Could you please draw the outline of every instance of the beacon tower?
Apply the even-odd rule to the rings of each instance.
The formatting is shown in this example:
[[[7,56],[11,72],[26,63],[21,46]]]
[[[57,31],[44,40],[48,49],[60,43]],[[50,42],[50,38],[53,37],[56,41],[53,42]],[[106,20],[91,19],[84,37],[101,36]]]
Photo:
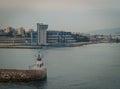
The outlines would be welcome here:
[[[46,45],[46,30],[48,29],[48,25],[41,23],[37,23],[37,27],[38,39],[38,45]]]

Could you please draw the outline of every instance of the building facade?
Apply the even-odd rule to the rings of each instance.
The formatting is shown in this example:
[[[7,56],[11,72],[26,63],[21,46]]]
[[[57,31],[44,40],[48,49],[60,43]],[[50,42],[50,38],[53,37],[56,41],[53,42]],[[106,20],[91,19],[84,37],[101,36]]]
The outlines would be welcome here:
[[[25,29],[23,27],[20,27],[19,29],[18,27],[17,34],[23,37],[25,36]]]
[[[12,27],[8,27],[5,29],[5,33],[9,33],[13,31],[13,28]]]
[[[43,24],[41,23],[37,23],[37,27],[38,39],[38,45],[46,45],[47,42],[45,41],[47,40],[46,37],[46,30],[48,29],[48,25]]]
[[[73,43],[77,41],[73,38],[73,37],[71,32],[59,31],[47,31],[47,43]]]

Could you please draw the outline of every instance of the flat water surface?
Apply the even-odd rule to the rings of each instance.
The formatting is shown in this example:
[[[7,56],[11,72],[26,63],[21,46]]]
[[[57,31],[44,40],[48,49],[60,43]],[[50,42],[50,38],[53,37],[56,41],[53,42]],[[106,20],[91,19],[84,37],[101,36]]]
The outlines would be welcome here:
[[[36,49],[0,49],[0,69],[24,69],[28,69],[28,65],[32,65],[35,63],[35,59],[34,55],[39,51],[40,51],[44,54],[44,58],[43,60],[47,69],[47,74],[48,76],[47,81],[41,82],[38,81],[34,82],[33,81],[28,83],[0,83],[0,89],[120,89],[120,44],[118,43],[113,43],[109,44],[101,43],[103,44],[98,44],[86,45],[78,47],[70,47],[56,48]]]

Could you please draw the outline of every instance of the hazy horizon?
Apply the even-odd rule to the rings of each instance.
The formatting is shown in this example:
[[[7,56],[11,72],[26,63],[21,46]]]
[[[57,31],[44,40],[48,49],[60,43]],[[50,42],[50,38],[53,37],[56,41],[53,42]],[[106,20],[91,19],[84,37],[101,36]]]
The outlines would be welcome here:
[[[34,28],[32,29],[36,30],[36,23],[44,23],[49,25],[49,30],[60,30],[76,32],[87,32],[98,29],[118,28],[120,27],[120,3],[120,1],[118,0],[23,0],[0,0],[0,28],[5,28],[3,27],[11,26],[15,28],[22,27],[27,28],[25,29]]]

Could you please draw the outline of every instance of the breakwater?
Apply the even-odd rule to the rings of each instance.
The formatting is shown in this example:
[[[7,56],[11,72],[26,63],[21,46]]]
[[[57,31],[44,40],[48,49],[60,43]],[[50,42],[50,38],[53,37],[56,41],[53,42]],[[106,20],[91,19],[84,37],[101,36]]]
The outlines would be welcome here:
[[[40,70],[23,70],[9,69],[0,69],[0,82],[25,82],[39,80],[41,81],[46,79],[47,77],[46,68],[44,67]]]

